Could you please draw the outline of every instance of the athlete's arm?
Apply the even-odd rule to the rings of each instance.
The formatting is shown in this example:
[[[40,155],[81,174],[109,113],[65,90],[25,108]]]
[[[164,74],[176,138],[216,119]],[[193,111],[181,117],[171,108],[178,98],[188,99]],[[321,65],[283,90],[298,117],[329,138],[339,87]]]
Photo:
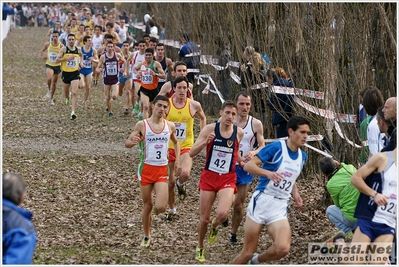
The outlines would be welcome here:
[[[155,68],[157,72],[157,73],[154,74],[159,78],[164,79],[166,79],[166,76],[163,70],[162,65],[158,62],[156,60],[155,64]]]
[[[62,47],[60,50],[59,54],[58,54],[56,59],[56,63],[60,63],[60,62],[68,60],[67,59],[66,57],[64,60],[63,56],[66,50],[66,47]]]
[[[303,206],[303,201],[299,193],[299,192],[296,182],[295,182],[293,186],[293,190],[292,191],[293,197],[295,202],[294,207],[299,208]]]
[[[265,145],[265,142],[263,134],[263,125],[260,120],[253,118],[253,129],[255,133],[257,142],[258,144],[258,148],[254,151],[249,151],[253,153],[253,155],[252,157],[258,153]]]
[[[105,57],[104,55],[100,55],[102,56],[100,57],[96,71],[99,73],[102,71],[104,63]]]
[[[80,47],[78,47],[78,50],[80,58],[79,67],[82,68],[85,66],[83,64],[84,58],[82,51]]]
[[[168,68],[170,73],[172,73],[174,70],[173,63],[171,59],[170,58],[166,58],[166,62],[167,68]]]
[[[181,172],[180,155],[180,144],[178,138],[177,140],[176,132],[176,128],[174,123],[172,122],[168,122],[169,126],[170,126],[171,134],[170,138],[174,145],[174,149],[176,157],[174,158],[176,158],[174,166],[175,170],[175,175],[178,176],[179,176]]]
[[[193,99],[193,84],[191,83],[189,83],[189,87],[188,88],[190,91],[191,92],[190,99]]]
[[[194,113],[199,117],[200,121],[200,130],[202,130],[206,125],[206,116],[203,110],[201,105],[198,101],[192,100],[191,102],[194,107],[196,112]]]
[[[41,51],[41,55],[44,60],[47,60],[47,54],[46,52],[43,56],[43,51],[44,53],[48,49],[50,42],[46,42],[43,47]]]
[[[138,64],[136,64],[138,65],[133,68],[133,72],[135,73],[137,79],[141,79],[141,72],[139,70],[141,69],[142,63],[142,62]]]
[[[144,140],[143,139],[144,137],[142,133],[144,128],[144,124],[143,121],[138,121],[133,130],[133,131],[125,142],[125,147],[127,148],[131,148],[135,145]]]
[[[247,172],[255,175],[262,176],[266,177],[272,181],[278,183],[284,178],[282,174],[281,173],[273,172],[270,171],[262,168],[261,166],[263,162],[262,161],[258,156],[255,156],[255,157],[245,164],[243,168]]]
[[[215,126],[215,122],[204,127],[200,133],[192,148],[191,148],[189,153],[190,157],[193,157],[200,153],[205,146],[214,139],[215,135],[214,130]]]
[[[166,82],[161,88],[159,93],[158,94],[158,95],[162,95],[167,96],[169,93],[171,89],[171,82]]]
[[[366,178],[371,174],[375,172],[379,173],[383,171],[386,166],[388,162],[388,158],[385,152],[381,152],[383,153],[378,153],[374,155],[368,160],[366,164],[359,168],[357,172],[354,173],[351,179],[351,183],[362,193],[366,195],[374,198],[374,202],[378,205],[387,205],[387,197],[379,193],[367,185],[364,180]]]
[[[119,61],[119,62],[123,62],[124,66],[124,72],[123,74],[126,79],[129,75],[129,65],[122,54],[118,53],[116,54]]]
[[[99,61],[99,60],[96,49],[94,47],[93,50],[93,56],[88,59],[95,63],[98,63]]]

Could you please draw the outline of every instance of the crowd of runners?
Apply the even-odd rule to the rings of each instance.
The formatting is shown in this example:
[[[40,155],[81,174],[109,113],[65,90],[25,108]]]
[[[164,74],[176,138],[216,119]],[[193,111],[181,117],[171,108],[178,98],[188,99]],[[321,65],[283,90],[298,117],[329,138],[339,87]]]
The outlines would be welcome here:
[[[306,118],[290,114],[289,119],[280,118],[278,109],[273,116],[278,136],[284,138],[266,145],[263,135],[263,122],[249,114],[254,101],[254,95],[244,90],[238,93],[233,100],[225,100],[221,106],[220,117],[216,122],[208,123],[200,102],[194,99],[192,80],[188,79],[188,64],[182,61],[173,62],[165,54],[164,44],[147,34],[139,41],[132,41],[125,19],[110,16],[105,23],[88,8],[81,8],[78,13],[68,12],[63,21],[54,21],[41,52],[45,65],[47,81],[47,95],[50,105],[55,105],[54,98],[59,74],[62,80],[65,104],[71,107],[70,120],[78,119],[78,107],[87,108],[92,86],[103,86],[106,112],[108,117],[113,117],[112,101],[119,97],[125,97],[122,113],[137,115],[139,120],[125,143],[127,149],[138,145],[140,152],[140,160],[137,173],[143,202],[142,219],[144,236],[141,243],[141,247],[150,247],[152,215],[164,214],[166,221],[173,221],[177,213],[176,197],[183,202],[191,192],[186,191],[185,183],[190,179],[193,162],[201,151],[206,147],[206,159],[199,181],[199,200],[198,243],[193,257],[200,262],[205,262],[205,237],[209,230],[207,242],[210,247],[217,242],[219,226],[229,227],[229,212],[232,207],[230,243],[233,247],[242,246],[242,252],[233,259],[236,264],[254,264],[281,259],[290,251],[291,231],[287,215],[292,197],[297,208],[304,205],[296,182],[307,159],[307,155],[302,149],[311,130],[310,123]],[[343,237],[341,233],[334,235],[332,242],[338,242],[350,232],[356,241],[371,242],[392,242],[396,232],[396,216],[389,207],[396,207],[397,174],[396,139],[393,152],[374,151],[365,165],[353,173],[352,183],[360,192],[359,203],[363,210],[356,210],[357,222]],[[396,132],[396,98],[386,100],[382,113],[386,120],[394,122]],[[272,245],[260,254],[256,253],[260,233],[265,225],[273,241]],[[291,86],[291,82],[280,76],[281,72],[269,68],[265,76],[269,84]],[[249,187],[255,175],[260,178],[245,212],[244,207]],[[243,59],[252,60],[256,56],[254,48],[249,46],[243,50]],[[239,242],[238,229],[246,211],[243,242]],[[200,133],[196,141],[194,137],[194,118],[199,118]],[[214,218],[210,218],[216,197],[218,200]],[[80,103],[78,95],[79,88],[84,88],[84,95]],[[366,95],[363,102],[371,97]]]

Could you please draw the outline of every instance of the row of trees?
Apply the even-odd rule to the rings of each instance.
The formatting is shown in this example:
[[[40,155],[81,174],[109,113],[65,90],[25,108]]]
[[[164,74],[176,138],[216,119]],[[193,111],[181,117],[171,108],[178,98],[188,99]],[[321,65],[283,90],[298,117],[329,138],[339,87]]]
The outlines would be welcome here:
[[[183,32],[189,32],[193,40],[201,45],[202,54],[215,54],[217,49],[215,41],[219,36],[231,48],[233,61],[240,61],[242,46],[254,45],[269,56],[272,62],[271,67],[283,67],[289,75],[297,74],[296,87],[325,92],[325,101],[302,97],[305,102],[317,107],[347,114],[357,114],[359,103],[359,92],[368,85],[376,85],[386,98],[397,94],[396,87],[396,3],[391,3],[169,3],[124,3],[117,8],[137,15],[140,22],[145,13],[161,17],[165,24],[166,32],[166,39],[176,39]],[[331,120],[326,120],[300,107],[296,107],[297,114],[307,116],[312,122],[311,128],[314,133],[327,135],[333,145],[333,154],[339,160],[354,163],[358,160],[359,150],[351,146],[337,135]],[[345,135],[355,143],[360,144],[359,135],[355,124],[340,123]],[[265,122],[266,137],[273,137],[274,131],[269,122]],[[203,101],[205,110],[212,108],[218,100],[215,96],[214,101]],[[175,52],[167,55],[177,61],[177,56]],[[239,90],[241,86],[235,85],[231,90]]]

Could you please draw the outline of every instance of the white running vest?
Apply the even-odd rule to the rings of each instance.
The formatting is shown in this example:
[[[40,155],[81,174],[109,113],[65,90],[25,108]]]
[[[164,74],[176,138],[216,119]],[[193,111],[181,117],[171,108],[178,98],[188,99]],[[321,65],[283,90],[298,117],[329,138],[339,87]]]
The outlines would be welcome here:
[[[249,117],[246,124],[244,128],[243,127],[244,134],[243,138],[239,144],[239,151],[242,158],[250,151],[254,150],[254,146],[256,138],[255,134],[252,127],[252,122],[253,118],[254,117],[250,116]]]
[[[92,43],[93,47],[97,50],[102,46],[103,40],[103,36],[101,35],[98,37],[95,36],[97,35],[93,35],[92,38]]]
[[[388,204],[384,206],[378,206],[372,221],[385,224],[393,228],[397,227],[396,226],[397,220],[396,214],[397,208],[397,188],[398,176],[397,167],[392,156],[390,156],[388,151],[387,155],[392,159],[387,163],[393,163],[389,166],[387,166],[385,170],[381,173],[382,183],[382,194],[388,197]]]
[[[153,131],[148,123],[148,120],[143,120],[145,126],[144,149],[144,163],[155,166],[164,166],[168,164],[168,145],[170,137],[171,132],[169,128],[169,125],[165,119],[164,122],[164,126],[162,130],[158,133]]]
[[[283,199],[290,199],[291,195],[292,189],[296,180],[300,174],[302,167],[302,152],[300,148],[298,148],[298,157],[295,161],[289,155],[287,147],[286,142],[280,140],[281,145],[282,149],[282,161],[279,167],[276,172],[280,173],[285,177],[279,184],[277,184],[270,180],[265,189],[263,193],[270,195]]]

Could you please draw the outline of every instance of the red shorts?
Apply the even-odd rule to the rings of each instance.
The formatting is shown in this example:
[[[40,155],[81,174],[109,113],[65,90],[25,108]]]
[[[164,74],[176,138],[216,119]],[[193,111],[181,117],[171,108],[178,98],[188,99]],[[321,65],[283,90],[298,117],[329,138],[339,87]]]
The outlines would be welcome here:
[[[139,175],[139,179],[141,183],[142,187],[147,185],[152,184],[159,182],[165,182],[168,180],[169,176],[168,171],[168,167],[167,165],[163,166],[156,166],[145,164],[144,165],[141,174]]]
[[[199,188],[200,190],[209,191],[213,191],[217,192],[220,190],[227,188],[233,188],[234,190],[234,194],[238,193],[237,192],[236,181],[236,176],[235,171],[229,172],[231,173],[223,174],[221,175],[215,172],[207,170],[204,169],[201,174],[200,179]]]
[[[169,157],[168,161],[170,162],[174,162],[176,159],[175,150],[171,148],[169,148],[168,151]],[[182,155],[190,152],[190,148],[185,148],[180,151],[180,155]]]

